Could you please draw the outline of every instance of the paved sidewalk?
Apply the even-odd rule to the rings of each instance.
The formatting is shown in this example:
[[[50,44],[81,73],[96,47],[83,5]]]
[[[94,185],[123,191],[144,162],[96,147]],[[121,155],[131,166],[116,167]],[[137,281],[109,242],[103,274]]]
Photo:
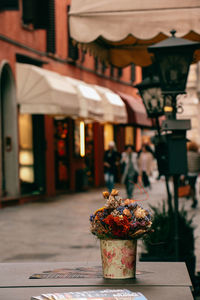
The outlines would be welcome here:
[[[0,253],[0,262],[44,261],[74,261],[81,260],[86,262],[93,261],[100,261],[99,241],[89,232],[89,215],[104,204],[104,200],[101,194],[104,188],[100,188],[81,193],[71,194],[59,196],[39,202],[30,203],[20,206],[8,207],[0,210],[0,238],[1,242]],[[180,208],[183,204],[188,211],[190,216],[194,214],[194,224],[196,225],[195,234],[196,240],[195,244],[197,261],[196,270],[200,272],[200,224],[199,220],[200,214],[200,200],[199,205],[195,210],[190,208],[192,202],[183,198],[179,200]],[[156,205],[166,198],[165,182],[162,178],[160,181],[152,180],[152,190],[149,191],[149,198],[142,203],[146,209],[149,204]],[[134,195],[139,199],[144,199],[146,195],[141,195],[138,189]],[[123,186],[117,186],[120,191],[121,196],[125,198],[125,191]]]

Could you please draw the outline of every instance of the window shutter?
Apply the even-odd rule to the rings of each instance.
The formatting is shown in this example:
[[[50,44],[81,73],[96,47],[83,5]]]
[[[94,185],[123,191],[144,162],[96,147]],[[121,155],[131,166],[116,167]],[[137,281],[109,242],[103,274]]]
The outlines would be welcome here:
[[[25,24],[29,24],[33,23],[34,15],[34,0],[23,0],[22,3],[22,8],[23,12],[22,15],[23,23]]]
[[[131,64],[131,74],[130,75],[131,79],[130,77],[131,82],[134,82],[135,80],[135,65],[133,64]]]
[[[0,0],[0,10],[17,10],[19,9],[19,5],[18,0]]]
[[[37,29],[45,29],[47,28],[48,20],[47,15],[48,17],[47,10],[49,2],[48,0],[34,0],[35,7],[34,8],[34,28]]]
[[[49,0],[47,10],[48,8],[47,15],[47,52],[54,53],[56,52],[55,37],[55,1],[53,0]]]

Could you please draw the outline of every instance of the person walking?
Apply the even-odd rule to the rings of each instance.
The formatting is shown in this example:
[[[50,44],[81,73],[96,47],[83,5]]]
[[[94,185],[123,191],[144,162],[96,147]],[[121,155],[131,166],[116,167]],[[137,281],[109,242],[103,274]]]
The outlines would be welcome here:
[[[121,180],[122,184],[125,184],[127,196],[130,200],[133,196],[134,184],[135,183],[137,182],[138,172],[137,154],[138,153],[134,152],[134,147],[131,145],[126,145],[125,150],[126,151],[122,153],[121,164],[123,167],[122,179]]]
[[[104,176],[105,182],[109,192],[111,192],[114,187],[117,165],[119,165],[120,159],[120,155],[117,151],[116,149],[115,142],[114,141],[110,141],[108,146],[109,148],[106,152],[105,150],[104,159]]]
[[[190,187],[190,195],[189,195],[192,199],[193,202],[191,206],[192,208],[196,208],[196,207],[198,203],[196,196],[196,181],[198,176],[200,172],[200,154],[198,151],[198,145],[194,142],[189,142],[187,145],[187,152],[188,168],[188,172],[187,177]]]
[[[151,175],[153,167],[153,163],[154,157],[151,151],[149,151],[149,149],[148,145],[143,144],[138,158],[138,164],[139,174],[144,186],[144,187],[148,187],[151,188],[151,185],[149,180],[149,176]]]

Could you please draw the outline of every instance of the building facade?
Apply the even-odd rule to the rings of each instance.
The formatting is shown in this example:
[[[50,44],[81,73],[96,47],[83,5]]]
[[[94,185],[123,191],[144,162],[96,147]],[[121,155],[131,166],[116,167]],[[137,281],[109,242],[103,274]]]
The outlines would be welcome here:
[[[130,143],[135,145],[136,149],[140,149],[142,138],[145,134],[144,128],[150,131],[152,124],[145,114],[144,108],[133,86],[136,83],[141,81],[141,69],[134,65],[121,69],[108,66],[81,50],[74,44],[69,35],[68,21],[69,1],[49,0],[11,0],[0,3],[0,84],[1,98],[0,129],[1,133],[0,162],[0,192],[1,202],[10,199],[19,198],[23,195],[43,195],[54,196],[57,192],[82,190],[90,186],[100,186],[104,184],[103,169],[103,160],[104,152],[110,140],[115,140],[119,152],[123,152],[125,144]],[[114,98],[120,97],[126,107],[127,119],[122,122],[116,113],[116,119],[103,118],[112,109],[107,106],[107,112],[103,104],[97,114],[98,102],[87,102],[84,96],[84,92],[93,89],[104,99],[104,92],[99,92],[96,86],[105,88],[114,95],[110,105],[116,105]],[[78,89],[81,85],[84,89],[81,98]],[[80,101],[76,103],[77,98],[77,94]]]

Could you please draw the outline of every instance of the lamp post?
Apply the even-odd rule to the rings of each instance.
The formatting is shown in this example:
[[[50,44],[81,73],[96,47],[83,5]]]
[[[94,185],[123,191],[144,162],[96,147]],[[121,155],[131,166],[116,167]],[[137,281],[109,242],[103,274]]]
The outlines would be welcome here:
[[[148,51],[154,55],[153,59],[158,71],[160,83],[160,85],[164,99],[170,99],[172,107],[172,120],[167,120],[163,122],[162,126],[164,130],[173,132],[167,135],[168,151],[167,155],[168,157],[168,167],[166,171],[169,175],[173,175],[174,187],[174,200],[175,222],[175,256],[176,260],[179,260],[179,244],[178,221],[178,183],[180,175],[187,173],[186,141],[185,134],[186,134],[186,130],[190,128],[189,120],[176,120],[177,106],[176,101],[177,95],[185,93],[185,89],[190,65],[194,60],[194,53],[196,49],[200,48],[200,43],[189,41],[185,39],[175,37],[176,30],[171,31],[172,36],[169,38],[163,41],[148,47]],[[175,156],[176,160],[173,160]]]
[[[155,76],[150,76],[152,77],[147,77],[140,83],[134,86],[135,87],[137,88],[143,101],[147,114],[149,118],[155,118],[158,132],[159,137],[160,135],[160,129],[159,120],[158,118],[164,114],[164,99],[162,95],[162,91],[160,87],[159,77]]]
[[[165,181],[168,199],[168,205],[169,211],[172,211],[172,198],[169,187],[169,177],[167,174],[163,174],[162,169],[163,157],[161,153],[159,152],[163,152],[162,150],[165,146],[165,142],[163,141],[163,137],[161,136],[159,118],[160,116],[164,115],[166,105],[169,105],[169,103],[166,103],[162,94],[162,91],[160,87],[160,82],[158,77],[152,75],[151,77],[147,77],[140,83],[134,86],[135,87],[137,88],[142,99],[148,116],[150,118],[155,118],[156,123],[157,135],[154,142],[155,146],[155,150],[158,167],[159,173],[159,175],[165,175]]]

